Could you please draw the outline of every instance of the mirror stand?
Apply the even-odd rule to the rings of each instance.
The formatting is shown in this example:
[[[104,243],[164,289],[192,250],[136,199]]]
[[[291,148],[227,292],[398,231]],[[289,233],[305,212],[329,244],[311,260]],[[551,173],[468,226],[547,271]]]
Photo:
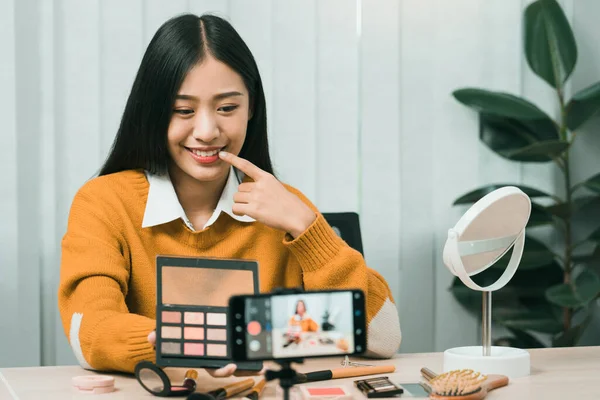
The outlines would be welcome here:
[[[492,314],[491,306],[492,302],[492,291],[482,291],[482,342],[483,356],[491,356],[491,342]]]
[[[486,374],[497,374],[506,375],[511,379],[530,375],[530,356],[527,350],[512,347],[492,346],[492,292],[501,289],[510,281],[517,269],[522,256],[525,243],[525,230],[531,211],[531,203],[529,197],[518,188],[506,186],[489,193],[477,201],[461,218],[454,227],[448,230],[448,237],[443,250],[443,261],[451,273],[458,278],[470,289],[482,292],[482,306],[481,321],[482,345],[450,348],[444,351],[443,372],[460,369],[470,369]],[[509,260],[502,274],[496,281],[486,286],[481,286],[472,280],[471,276],[486,270],[496,263],[512,249]]]

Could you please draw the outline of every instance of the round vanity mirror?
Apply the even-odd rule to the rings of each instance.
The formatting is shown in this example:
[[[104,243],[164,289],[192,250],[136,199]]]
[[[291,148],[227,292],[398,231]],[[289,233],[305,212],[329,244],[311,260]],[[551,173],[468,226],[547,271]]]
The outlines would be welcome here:
[[[508,186],[493,191],[474,204],[448,233],[448,239],[444,248],[443,259],[445,264],[453,274],[459,277],[464,284],[474,290],[489,291],[498,290],[506,284],[515,273],[522,254],[525,236],[525,228],[531,212],[531,203],[529,197],[518,188]],[[495,283],[487,287],[481,287],[471,280],[470,277],[489,268],[514,246],[514,248],[509,265],[500,279]]]
[[[443,261],[452,274],[458,277],[469,288],[482,292],[482,346],[472,346],[449,349],[444,352],[444,371],[459,369],[472,369],[485,374],[501,374],[513,378],[530,374],[530,359],[528,351],[512,348],[491,346],[491,306],[492,292],[505,286],[515,273],[521,259],[525,243],[525,229],[531,213],[531,202],[528,196],[517,187],[507,186],[496,190],[488,194],[475,203],[448,232],[448,237],[443,252]],[[490,285],[482,287],[472,280],[471,277],[489,268],[512,249],[512,253],[507,267],[499,279]]]

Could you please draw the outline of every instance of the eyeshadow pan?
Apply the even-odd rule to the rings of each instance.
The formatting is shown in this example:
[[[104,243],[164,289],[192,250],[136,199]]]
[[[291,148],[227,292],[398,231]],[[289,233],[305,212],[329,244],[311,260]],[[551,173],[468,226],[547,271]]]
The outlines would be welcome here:
[[[165,323],[180,323],[181,321],[181,313],[177,311],[162,311],[162,322]]]
[[[184,330],[184,338],[186,339],[199,340],[203,340],[204,338],[204,328],[194,327],[185,327]]]
[[[225,326],[226,324],[226,314],[224,313],[207,313],[207,325],[214,325]]]
[[[209,340],[226,341],[227,337],[226,330],[224,329],[207,329],[207,340]]]
[[[181,337],[181,328],[177,326],[162,326],[161,332],[161,336],[164,338],[173,339],[180,339]]]
[[[225,357],[227,354],[227,349],[225,344],[207,344],[207,355],[210,356],[218,356]]]
[[[181,348],[180,343],[167,342],[163,342],[161,348],[162,353],[167,354],[181,354]]]
[[[198,325],[203,325],[204,323],[204,313],[202,312],[185,312],[184,316],[184,320],[185,324]]]
[[[184,353],[185,355],[198,356],[203,356],[204,354],[204,344],[202,343],[185,343],[184,346]]]

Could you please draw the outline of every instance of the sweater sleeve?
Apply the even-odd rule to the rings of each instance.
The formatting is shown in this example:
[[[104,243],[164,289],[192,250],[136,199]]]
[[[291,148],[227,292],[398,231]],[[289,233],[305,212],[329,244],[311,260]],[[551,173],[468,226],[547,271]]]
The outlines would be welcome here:
[[[296,258],[303,273],[304,289],[310,290],[353,288],[361,289],[364,293],[366,298],[367,328],[367,355],[372,357],[389,358],[393,356],[399,348],[401,340],[401,334],[398,313],[390,289],[382,276],[374,270],[367,267],[364,259],[360,253],[349,246],[337,235],[314,205],[299,191],[288,187],[288,189],[300,197],[316,214],[316,219],[302,234],[295,239],[287,234],[284,244]]]
[[[148,334],[156,328],[155,320],[129,312],[125,299],[128,289],[130,266],[125,254],[127,246],[117,227],[111,221],[103,207],[103,203],[85,185],[75,197],[70,211],[67,230],[62,242],[62,252],[60,278],[58,296],[58,304],[64,330],[74,353],[82,367],[96,370],[133,372],[136,364],[142,360],[155,360],[153,347],[147,340]]]

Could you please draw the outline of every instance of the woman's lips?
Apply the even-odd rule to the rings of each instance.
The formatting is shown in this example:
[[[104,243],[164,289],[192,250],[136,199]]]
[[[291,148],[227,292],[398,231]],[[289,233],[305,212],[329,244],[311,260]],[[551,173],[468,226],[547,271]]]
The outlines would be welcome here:
[[[211,164],[217,162],[219,159],[218,153],[224,148],[219,148],[212,150],[208,150],[192,149],[186,147],[186,149],[191,156],[197,163],[204,164]]]

